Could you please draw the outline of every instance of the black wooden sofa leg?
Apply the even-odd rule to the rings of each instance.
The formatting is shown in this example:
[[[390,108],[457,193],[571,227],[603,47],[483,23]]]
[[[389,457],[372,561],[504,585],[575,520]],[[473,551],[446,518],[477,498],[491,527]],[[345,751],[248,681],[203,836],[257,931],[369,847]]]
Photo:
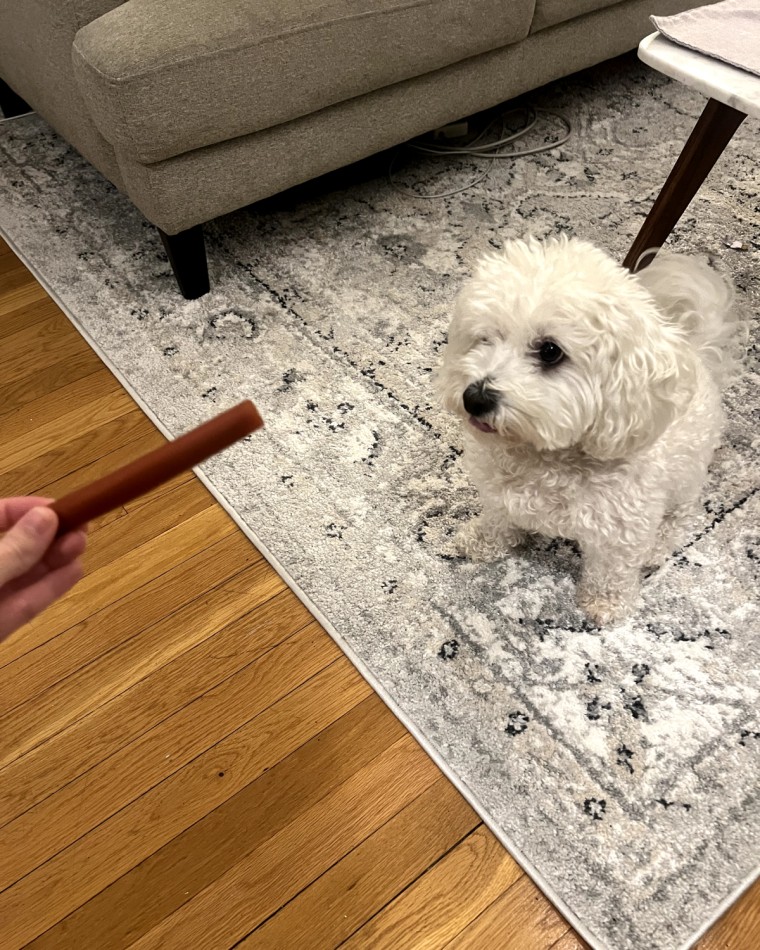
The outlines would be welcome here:
[[[202,224],[198,225],[174,235],[167,235],[164,231],[158,229],[167,255],[182,295],[187,299],[195,299],[209,292],[209,279]]]
[[[14,91],[4,80],[0,79],[0,110],[5,118],[9,118],[25,114],[34,110],[18,95]]]

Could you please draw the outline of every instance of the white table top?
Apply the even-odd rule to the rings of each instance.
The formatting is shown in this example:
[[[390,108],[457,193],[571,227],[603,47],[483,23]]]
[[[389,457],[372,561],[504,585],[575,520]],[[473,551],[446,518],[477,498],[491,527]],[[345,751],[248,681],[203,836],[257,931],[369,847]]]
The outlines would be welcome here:
[[[760,78],[746,71],[669,41],[656,31],[641,41],[638,52],[639,58],[653,68],[714,99],[756,118],[760,118]]]

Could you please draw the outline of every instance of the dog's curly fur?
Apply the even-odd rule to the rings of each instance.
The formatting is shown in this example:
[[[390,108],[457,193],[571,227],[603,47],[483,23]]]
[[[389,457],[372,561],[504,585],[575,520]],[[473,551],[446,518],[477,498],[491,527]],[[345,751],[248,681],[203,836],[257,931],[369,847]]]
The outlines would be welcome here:
[[[521,541],[526,532],[577,540],[584,556],[578,603],[595,623],[605,624],[625,617],[637,601],[642,567],[659,565],[678,546],[698,498],[722,430],[721,390],[731,361],[731,342],[735,339],[731,288],[704,261],[662,252],[649,267],[634,276],[590,243],[562,237],[541,243],[533,239],[509,242],[503,251],[485,258],[458,298],[437,383],[443,404],[464,420],[465,466],[479,493],[483,511],[458,536],[461,552],[476,559],[496,559]],[[473,388],[487,399],[477,404],[476,418],[465,407],[465,393]]]

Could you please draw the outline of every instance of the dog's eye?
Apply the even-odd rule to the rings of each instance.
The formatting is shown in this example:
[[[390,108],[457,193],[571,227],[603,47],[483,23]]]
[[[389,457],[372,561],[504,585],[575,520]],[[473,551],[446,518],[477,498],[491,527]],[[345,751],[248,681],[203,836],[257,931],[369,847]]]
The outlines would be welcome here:
[[[538,355],[541,363],[548,366],[552,366],[558,364],[564,359],[566,354],[558,344],[551,340],[547,340],[540,344],[538,351]]]

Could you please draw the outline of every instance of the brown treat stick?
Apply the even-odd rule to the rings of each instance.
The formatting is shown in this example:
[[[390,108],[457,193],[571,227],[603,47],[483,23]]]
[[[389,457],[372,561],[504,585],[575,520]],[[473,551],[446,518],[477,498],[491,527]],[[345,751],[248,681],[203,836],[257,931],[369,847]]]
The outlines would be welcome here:
[[[180,473],[195,466],[263,426],[263,421],[252,401],[246,400],[163,446],[139,458],[106,476],[55,501],[50,506],[59,517],[58,536],[74,529],[99,516],[144,494]]]

